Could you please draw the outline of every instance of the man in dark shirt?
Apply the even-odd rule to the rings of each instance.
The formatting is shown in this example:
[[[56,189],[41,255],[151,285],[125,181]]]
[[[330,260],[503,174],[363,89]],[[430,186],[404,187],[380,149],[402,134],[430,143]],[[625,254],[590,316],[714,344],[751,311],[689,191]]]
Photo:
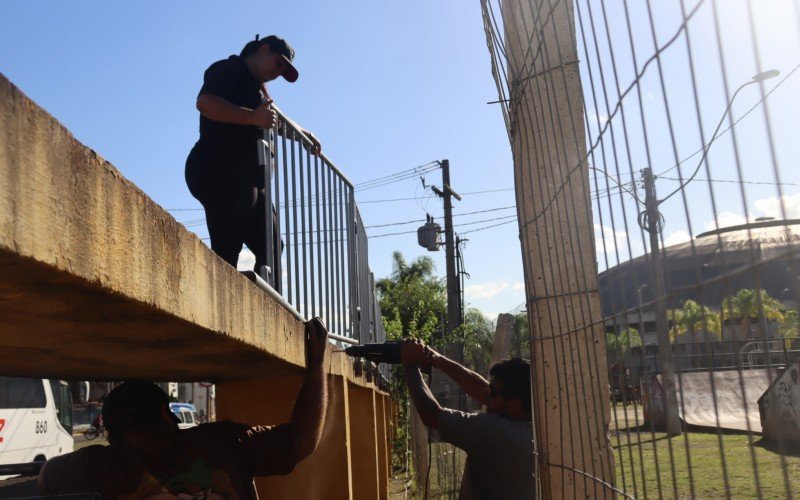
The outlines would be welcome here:
[[[316,318],[306,323],[308,368],[289,422],[278,426],[253,426],[227,421],[206,424],[179,431],[176,418],[169,409],[167,396],[159,387],[148,382],[125,382],[111,392],[103,406],[103,418],[108,432],[109,446],[94,445],[48,461],[40,472],[37,486],[41,494],[99,493],[104,500],[131,498],[158,498],[253,499],[257,497],[253,483],[253,476],[284,475],[292,471],[295,465],[314,451],[320,439],[326,411],[327,397],[326,375],[324,371],[328,332],[320,319]]]
[[[203,84],[197,99],[197,108],[200,112],[200,137],[188,156],[186,166],[186,181],[191,193],[204,206],[212,250],[235,268],[244,242],[256,257],[256,273],[266,264],[277,271],[275,264],[280,260],[280,240],[273,234],[276,262],[266,263],[266,235],[264,190],[265,185],[263,168],[259,168],[257,144],[263,129],[270,129],[277,120],[264,84],[281,76],[289,82],[297,81],[298,73],[293,64],[294,51],[285,40],[273,35],[247,43],[239,54],[214,63],[206,70]],[[300,130],[314,142],[315,150],[319,149],[319,142],[308,131]]]

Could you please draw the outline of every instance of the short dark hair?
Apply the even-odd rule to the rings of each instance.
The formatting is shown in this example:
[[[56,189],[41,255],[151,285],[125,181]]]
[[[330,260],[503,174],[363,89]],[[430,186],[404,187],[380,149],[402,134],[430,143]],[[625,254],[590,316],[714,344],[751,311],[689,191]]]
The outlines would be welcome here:
[[[522,402],[523,408],[527,415],[532,415],[531,395],[530,368],[530,362],[526,359],[519,357],[508,359],[494,365],[490,370],[489,375],[494,378],[502,382],[507,397],[517,399]]]
[[[169,408],[169,399],[165,392],[157,385],[146,381],[126,381],[112,390],[108,395],[102,408],[103,422],[109,436],[109,442],[115,441],[122,431],[129,429],[144,429],[156,426],[161,418],[161,412],[163,407]]]

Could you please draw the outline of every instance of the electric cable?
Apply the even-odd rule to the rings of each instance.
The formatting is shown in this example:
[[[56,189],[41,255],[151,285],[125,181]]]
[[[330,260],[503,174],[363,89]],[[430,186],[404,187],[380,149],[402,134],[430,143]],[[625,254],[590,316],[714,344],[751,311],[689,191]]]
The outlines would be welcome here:
[[[741,121],[757,108],[761,104],[790,77],[793,75],[800,66],[800,64],[791,69],[792,70],[761,98],[752,105],[747,111],[719,133],[716,137],[712,137],[711,141],[690,155],[684,158],[678,163],[656,175],[656,177],[661,177],[666,173],[677,168],[684,163],[698,154],[702,153],[707,148],[717,139],[728,132],[737,124]]]
[[[786,182],[755,181],[748,181],[724,179],[695,178],[696,181],[700,181],[716,183],[727,183],[745,185],[758,185],[781,186],[785,186],[800,187],[800,183]],[[660,179],[682,182],[679,178],[663,176],[659,176]]]
[[[366,225],[364,229],[383,227],[411,224],[414,223],[423,223],[427,221],[424,219],[415,219],[413,220],[390,223],[371,225]],[[453,217],[455,217],[485,213],[504,210],[512,209],[516,208],[516,205],[510,205],[512,206],[500,207],[457,214],[453,214]],[[445,217],[434,217],[434,219],[442,219]]]
[[[415,197],[408,197],[404,198],[383,199],[375,200],[358,201],[357,205],[380,203],[384,203],[406,201],[412,201],[418,198]],[[489,194],[493,193],[513,191],[515,188],[503,188],[477,191],[460,193],[461,197],[465,196],[481,194]],[[190,211],[203,211],[205,208],[171,208],[166,210],[169,212]],[[308,206],[307,202],[306,206]]]
[[[440,168],[438,161],[433,161],[408,169],[407,169],[380,177],[354,184],[354,188],[357,189],[362,186],[368,186],[377,183],[383,182],[387,180],[412,174],[416,174],[422,170],[435,170]]]
[[[512,218],[516,219],[516,214],[512,215],[488,219],[477,221],[472,221],[458,224],[454,224],[454,228],[494,221]],[[368,236],[369,239],[377,238],[400,235],[416,233],[416,230],[412,230],[410,231],[406,231]],[[465,234],[476,231],[471,229],[471,231],[467,231],[461,234]]]

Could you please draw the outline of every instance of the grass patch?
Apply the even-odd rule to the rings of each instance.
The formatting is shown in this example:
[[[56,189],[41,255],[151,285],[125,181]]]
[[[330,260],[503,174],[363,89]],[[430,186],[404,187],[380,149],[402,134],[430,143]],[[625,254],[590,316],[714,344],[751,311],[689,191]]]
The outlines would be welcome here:
[[[725,498],[728,491],[731,498],[787,498],[786,475],[791,496],[800,498],[800,454],[795,452],[783,456],[759,435],[748,436],[744,433],[724,433],[718,435],[716,430],[691,429],[680,436],[669,438],[663,433],[653,433],[640,427],[633,427],[633,420],[629,414],[630,433],[625,431],[624,421],[617,419],[620,431],[612,431],[612,442],[617,475],[617,486],[638,498],[691,498],[706,499]],[[615,423],[612,415],[612,430]]]

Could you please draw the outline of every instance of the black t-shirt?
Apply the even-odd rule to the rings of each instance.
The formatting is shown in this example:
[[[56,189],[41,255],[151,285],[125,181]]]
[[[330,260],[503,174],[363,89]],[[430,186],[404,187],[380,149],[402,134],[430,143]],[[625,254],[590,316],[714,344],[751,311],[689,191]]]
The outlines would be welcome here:
[[[240,56],[232,55],[227,59],[221,60],[214,63],[207,69],[204,75],[204,82],[199,94],[207,93],[221,97],[235,105],[251,109],[258,108],[262,98],[260,91],[261,85],[253,76],[245,62]],[[210,119],[200,114],[200,143],[215,150],[238,156],[244,154],[249,158],[257,159],[256,140],[262,136],[259,128],[251,125],[242,125],[218,122]]]

